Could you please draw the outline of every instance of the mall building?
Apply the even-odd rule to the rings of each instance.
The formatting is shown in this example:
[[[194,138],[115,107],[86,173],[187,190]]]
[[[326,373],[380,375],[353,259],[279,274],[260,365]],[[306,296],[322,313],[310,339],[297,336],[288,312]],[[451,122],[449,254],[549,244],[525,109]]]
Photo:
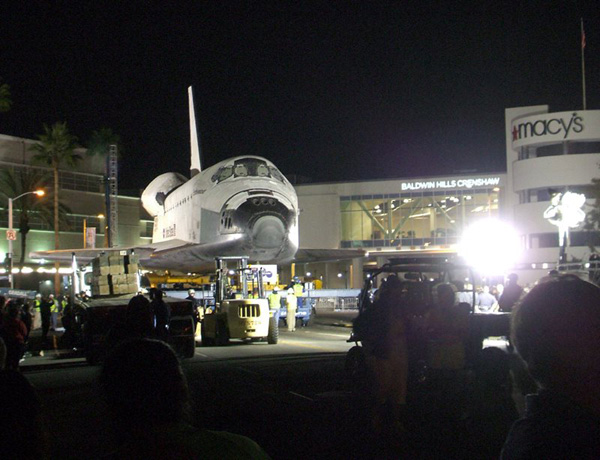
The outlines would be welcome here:
[[[299,225],[300,248],[308,249],[361,249],[366,255],[351,260],[305,263],[280,268],[281,282],[288,282],[292,274],[307,280],[321,279],[325,288],[360,288],[365,269],[374,264],[381,264],[391,257],[413,253],[456,253],[465,229],[483,219],[500,219],[510,223],[520,237],[520,251],[510,270],[519,273],[522,283],[531,283],[543,276],[557,264],[559,253],[558,229],[543,217],[554,194],[567,191],[585,193],[593,178],[600,177],[600,111],[585,111],[550,113],[548,105],[506,109],[506,172],[364,181],[296,185],[300,210]],[[60,172],[61,199],[70,209],[67,215],[69,226],[60,236],[60,248],[82,248],[84,225],[97,227],[95,247],[105,246],[105,221],[97,215],[105,213],[104,198],[105,165],[103,159],[88,156],[82,151],[83,161],[76,171],[66,170]],[[142,207],[138,192],[129,196],[120,193],[118,201],[118,244],[127,246],[145,244],[151,241],[153,223]],[[35,141],[0,134],[0,169],[8,169],[16,172],[31,169],[31,147]],[[53,249],[55,243],[51,225],[33,212],[25,252]],[[570,233],[569,259],[585,259],[589,254],[589,241],[600,242],[599,234],[573,229]],[[26,271],[36,273],[51,270],[52,264],[26,259]],[[7,212],[0,212],[0,226],[7,228]],[[14,246],[15,260],[19,260],[21,249],[19,240]],[[15,202],[15,228],[18,227],[18,202]],[[3,239],[0,248],[3,258],[8,243]],[[41,171],[50,169],[36,166]]]
[[[65,169],[59,171],[59,198],[61,203],[67,206],[64,225],[61,222],[60,249],[84,247],[84,226],[95,229],[95,241],[88,241],[88,247],[94,245],[98,248],[107,245],[106,219],[98,216],[106,216],[105,199],[105,158],[88,156],[83,148],[76,151],[84,159],[79,162],[75,170]],[[34,290],[41,280],[53,280],[54,264],[49,261],[31,260],[27,257],[30,252],[54,249],[54,233],[52,220],[44,219],[44,213],[34,209],[28,213],[30,230],[27,234],[23,272],[15,274],[15,287],[24,287]],[[142,207],[138,191],[134,191],[130,196],[118,194],[118,245],[136,245],[150,243],[152,235],[153,222]],[[14,177],[20,193],[19,178],[24,173],[45,173],[50,177],[49,190],[52,186],[52,168],[32,164],[33,153],[31,148],[37,141],[0,134],[0,173]],[[2,197],[0,203],[0,226],[3,230],[8,228],[8,218],[7,201],[8,197],[15,198],[15,190],[3,188],[0,192]],[[26,199],[30,203],[40,198],[30,195],[15,200],[13,204],[13,228],[19,229],[20,209]],[[23,252],[21,234],[17,232],[17,239],[13,245],[13,260],[16,268]],[[4,261],[9,248],[4,234],[0,241],[0,262]],[[51,197],[45,196],[46,206],[53,210]],[[0,276],[6,285],[6,269],[2,266]],[[70,267],[64,266],[59,269],[66,277]]]
[[[505,130],[507,167],[506,190],[501,208],[501,216],[511,222],[521,238],[521,255],[515,264],[515,271],[521,275],[526,282],[533,282],[556,265],[559,253],[559,229],[543,216],[549,208],[555,208],[551,202],[552,197],[559,193],[571,192],[590,196],[591,179],[600,178],[600,110],[572,111],[551,113],[547,105],[505,109]],[[585,232],[580,226],[569,230],[569,246],[566,251],[568,261],[586,261],[590,254],[590,246],[600,247],[600,234],[596,232]],[[589,211],[594,202],[588,198],[581,208],[583,212]]]
[[[296,189],[298,194],[300,213],[299,223],[300,233],[300,248],[326,248],[361,249],[367,252],[366,257],[336,264],[312,264],[296,269],[298,275],[308,272],[314,277],[325,277],[328,286],[335,288],[359,287],[363,278],[363,271],[367,265],[382,264],[389,258],[416,252],[439,253],[455,253],[464,228],[482,218],[497,218],[506,178],[503,174],[464,175],[356,182],[298,185]]]

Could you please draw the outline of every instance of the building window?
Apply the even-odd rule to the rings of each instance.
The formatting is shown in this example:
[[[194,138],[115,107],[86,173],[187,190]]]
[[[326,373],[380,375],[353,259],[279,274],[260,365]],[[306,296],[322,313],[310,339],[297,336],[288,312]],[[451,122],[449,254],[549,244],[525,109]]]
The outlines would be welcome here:
[[[523,190],[518,192],[519,198],[519,204],[522,204],[536,202],[549,202],[555,194],[564,192],[568,190],[569,191],[586,195],[586,196],[590,196],[591,185],[586,185],[580,186],[565,186],[549,188],[547,187],[543,188]]]
[[[558,144],[554,144],[543,146],[537,147],[535,150],[535,157],[539,158],[542,157],[564,155],[564,147],[562,143]]]
[[[152,238],[153,234],[154,222],[152,221],[141,221],[142,229],[140,233],[140,237],[145,238]]]
[[[344,197],[340,197],[340,206],[342,223],[342,247],[407,247],[428,245],[441,246],[453,245],[457,243],[463,229],[471,223],[483,217],[496,217],[498,213],[498,189],[460,189],[462,190],[420,191],[398,194],[380,194]]]
[[[591,232],[581,231],[573,231],[569,233],[569,246],[577,247],[596,246],[600,246],[600,232],[595,231]],[[529,249],[548,248],[559,248],[559,241],[558,232],[553,233],[547,233],[529,234]]]

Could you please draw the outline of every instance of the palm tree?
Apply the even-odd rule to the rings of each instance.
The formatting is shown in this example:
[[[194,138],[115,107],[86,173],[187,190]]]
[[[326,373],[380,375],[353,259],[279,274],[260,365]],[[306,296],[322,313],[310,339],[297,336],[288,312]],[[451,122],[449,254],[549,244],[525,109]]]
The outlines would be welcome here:
[[[119,146],[119,153],[121,149],[121,144],[120,136],[116,134],[109,128],[102,128],[99,130],[93,132],[88,144],[87,155],[94,156],[98,155],[104,157],[108,154],[109,146],[114,144]]]
[[[71,167],[75,167],[82,157],[74,151],[77,146],[77,138],[69,133],[66,122],[57,122],[51,127],[44,125],[44,134],[38,136],[40,141],[31,148],[37,153],[33,157],[33,161],[51,166],[53,171],[53,185],[54,219],[55,249],[59,249],[60,245],[59,240],[59,168],[64,165]]]
[[[82,159],[80,155],[74,152],[77,145],[77,138],[68,131],[66,122],[58,122],[50,127],[44,125],[44,134],[38,136],[40,141],[31,148],[37,153],[33,156],[33,160],[52,167],[53,175],[54,228],[55,242],[55,249],[59,249],[60,245],[59,240],[59,168],[64,165],[71,167],[75,167],[78,161]],[[59,285],[60,277],[58,271],[59,265],[57,261],[55,265],[56,272],[54,279],[54,284],[55,294],[59,294]]]
[[[17,227],[21,236],[21,251],[19,264],[23,265],[26,254],[26,243],[27,235],[31,229],[30,224],[31,217],[37,218],[50,227],[53,223],[53,193],[50,189],[51,178],[49,174],[31,169],[18,171],[3,168],[0,172],[0,196],[3,202],[28,192],[40,189],[44,189],[47,193],[42,198],[31,195],[26,195],[13,203],[14,210],[19,212]],[[68,226],[68,214],[71,209],[59,202],[59,221],[62,226]]]
[[[9,85],[5,83],[1,83],[1,78],[0,80],[0,112],[4,112],[9,111],[12,105],[12,102]]]

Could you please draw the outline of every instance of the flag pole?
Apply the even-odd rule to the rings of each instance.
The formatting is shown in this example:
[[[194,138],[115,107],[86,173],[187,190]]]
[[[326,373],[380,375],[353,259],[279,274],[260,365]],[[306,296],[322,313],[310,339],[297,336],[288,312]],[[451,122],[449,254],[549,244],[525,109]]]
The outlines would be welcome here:
[[[582,79],[582,86],[583,106],[583,110],[586,111],[586,93],[585,72],[585,63],[584,52],[586,44],[586,40],[583,22],[583,18],[581,18],[581,57]]]

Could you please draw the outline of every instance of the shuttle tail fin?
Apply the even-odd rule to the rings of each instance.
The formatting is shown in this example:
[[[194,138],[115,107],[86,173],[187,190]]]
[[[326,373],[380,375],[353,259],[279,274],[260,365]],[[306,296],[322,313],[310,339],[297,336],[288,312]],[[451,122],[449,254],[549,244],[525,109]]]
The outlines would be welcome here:
[[[190,86],[188,89],[189,107],[190,129],[191,158],[190,171],[190,176],[193,177],[201,171],[201,166],[199,142],[197,131],[196,121],[192,87]]]

